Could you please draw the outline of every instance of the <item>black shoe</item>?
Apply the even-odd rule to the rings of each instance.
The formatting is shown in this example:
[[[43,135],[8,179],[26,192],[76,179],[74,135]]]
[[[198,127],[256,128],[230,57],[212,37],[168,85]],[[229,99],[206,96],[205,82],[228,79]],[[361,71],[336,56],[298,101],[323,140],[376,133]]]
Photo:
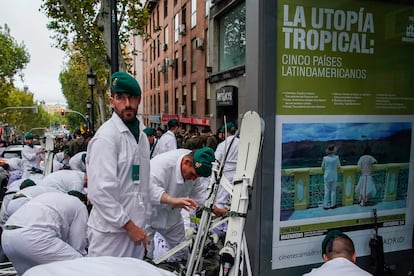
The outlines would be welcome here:
[[[324,210],[329,210],[331,208],[329,207],[323,207]]]
[[[335,205],[333,206],[331,206],[330,209],[334,209],[338,207]]]

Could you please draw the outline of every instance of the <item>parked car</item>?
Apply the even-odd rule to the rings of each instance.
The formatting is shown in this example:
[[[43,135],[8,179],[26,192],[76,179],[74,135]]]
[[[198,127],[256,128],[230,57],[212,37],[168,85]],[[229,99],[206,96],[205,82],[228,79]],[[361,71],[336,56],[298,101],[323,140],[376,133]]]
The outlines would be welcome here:
[[[10,145],[2,152],[1,157],[6,159],[15,158],[21,158],[21,152],[23,148],[23,145]]]

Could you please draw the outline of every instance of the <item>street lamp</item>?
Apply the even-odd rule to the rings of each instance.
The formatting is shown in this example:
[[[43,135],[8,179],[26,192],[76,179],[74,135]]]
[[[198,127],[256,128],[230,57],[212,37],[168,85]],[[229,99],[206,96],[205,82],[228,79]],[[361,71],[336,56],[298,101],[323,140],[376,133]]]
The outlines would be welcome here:
[[[95,122],[94,113],[94,104],[93,89],[96,84],[96,76],[93,71],[91,67],[90,70],[88,74],[87,73],[87,78],[88,84],[90,88],[91,92],[91,99],[90,103],[91,113],[90,111],[91,117],[91,132],[94,133],[94,120]]]
[[[87,113],[88,111],[86,118],[87,118],[87,122],[88,126],[87,127],[90,131],[91,127],[90,117],[89,114],[91,114],[91,101],[89,98],[86,102]]]

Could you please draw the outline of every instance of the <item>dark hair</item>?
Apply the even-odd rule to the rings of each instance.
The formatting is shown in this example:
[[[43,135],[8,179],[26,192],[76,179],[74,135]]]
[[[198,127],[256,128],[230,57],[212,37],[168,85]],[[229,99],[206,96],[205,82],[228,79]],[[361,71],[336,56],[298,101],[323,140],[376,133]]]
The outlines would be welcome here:
[[[335,256],[340,255],[344,256],[350,260],[355,252],[354,242],[345,234],[337,230],[333,230],[327,234],[322,244],[322,255],[326,255],[330,259],[334,258]]]
[[[189,133],[198,133],[198,128],[194,126],[192,126],[189,131]]]
[[[176,119],[170,119],[167,123],[168,129],[171,129],[180,125],[178,120]]]
[[[212,132],[211,128],[208,126],[207,126],[202,129],[202,133],[207,133]]]

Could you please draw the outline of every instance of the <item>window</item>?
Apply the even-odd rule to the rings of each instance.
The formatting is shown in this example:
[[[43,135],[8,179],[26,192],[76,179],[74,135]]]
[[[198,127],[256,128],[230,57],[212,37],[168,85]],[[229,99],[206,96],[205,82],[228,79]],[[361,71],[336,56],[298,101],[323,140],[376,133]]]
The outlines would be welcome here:
[[[184,25],[186,24],[186,7],[187,6],[183,5],[181,13],[181,24],[185,24]]]
[[[207,115],[211,113],[210,108],[211,93],[210,92],[210,86],[207,80],[205,84],[206,89],[206,93],[205,106],[205,114]]]
[[[191,86],[191,114],[195,114],[197,113],[196,102],[197,98],[197,94],[196,83],[192,83]]]
[[[187,57],[186,52],[186,47],[185,44],[182,48],[182,76],[185,76],[186,74],[186,55]]]
[[[164,17],[165,19],[168,15],[168,0],[164,0]]]
[[[164,66],[164,73],[163,71],[164,79],[164,83],[168,83],[168,67],[165,61],[162,63],[162,66]]]
[[[174,78],[177,79],[178,79],[178,72],[179,68],[178,64],[179,56],[178,51],[175,51],[174,56],[174,68],[173,66],[174,74]]]
[[[237,66],[245,64],[245,3],[243,3],[238,6],[230,11],[222,17],[221,17],[219,21],[220,35],[219,50],[220,54],[219,59],[219,70],[225,70]]]
[[[169,29],[167,24],[164,29],[164,44],[168,44],[167,45],[169,44]]]
[[[197,68],[197,62],[196,55],[197,51],[196,44],[196,38],[193,38],[191,42],[191,72],[195,72]]]
[[[153,40],[152,43],[151,48],[152,46],[152,53],[153,59],[151,60],[155,60],[157,56],[156,55],[156,47],[157,49],[156,44],[156,40]]]
[[[175,99],[174,103],[175,107],[175,114],[179,114],[180,113],[179,110],[180,112],[179,107],[179,91],[177,87],[174,89]]]
[[[157,106],[157,110],[156,113],[160,113],[161,112],[160,108],[161,104],[161,97],[160,92],[158,89],[157,96],[157,104],[156,102]]]
[[[197,22],[197,0],[191,0],[191,28],[194,28],[196,26]]]
[[[175,43],[178,42],[179,34],[179,17],[177,13],[174,17],[174,41]]]
[[[165,114],[169,114],[168,105],[168,90],[165,90],[164,93],[163,111]]]
[[[150,109],[149,113],[151,114],[154,114],[155,113],[154,110],[154,105],[153,96],[150,96],[150,102],[149,111]]]
[[[211,0],[205,0],[205,15],[206,17],[209,16],[210,9],[211,5]]]
[[[187,97],[187,93],[186,86],[183,86],[182,89],[182,105],[186,105],[187,100],[186,95]]]
[[[160,36],[158,35],[155,42],[156,43],[155,48],[156,46],[157,58],[160,56],[160,45],[161,41],[160,40]]]

